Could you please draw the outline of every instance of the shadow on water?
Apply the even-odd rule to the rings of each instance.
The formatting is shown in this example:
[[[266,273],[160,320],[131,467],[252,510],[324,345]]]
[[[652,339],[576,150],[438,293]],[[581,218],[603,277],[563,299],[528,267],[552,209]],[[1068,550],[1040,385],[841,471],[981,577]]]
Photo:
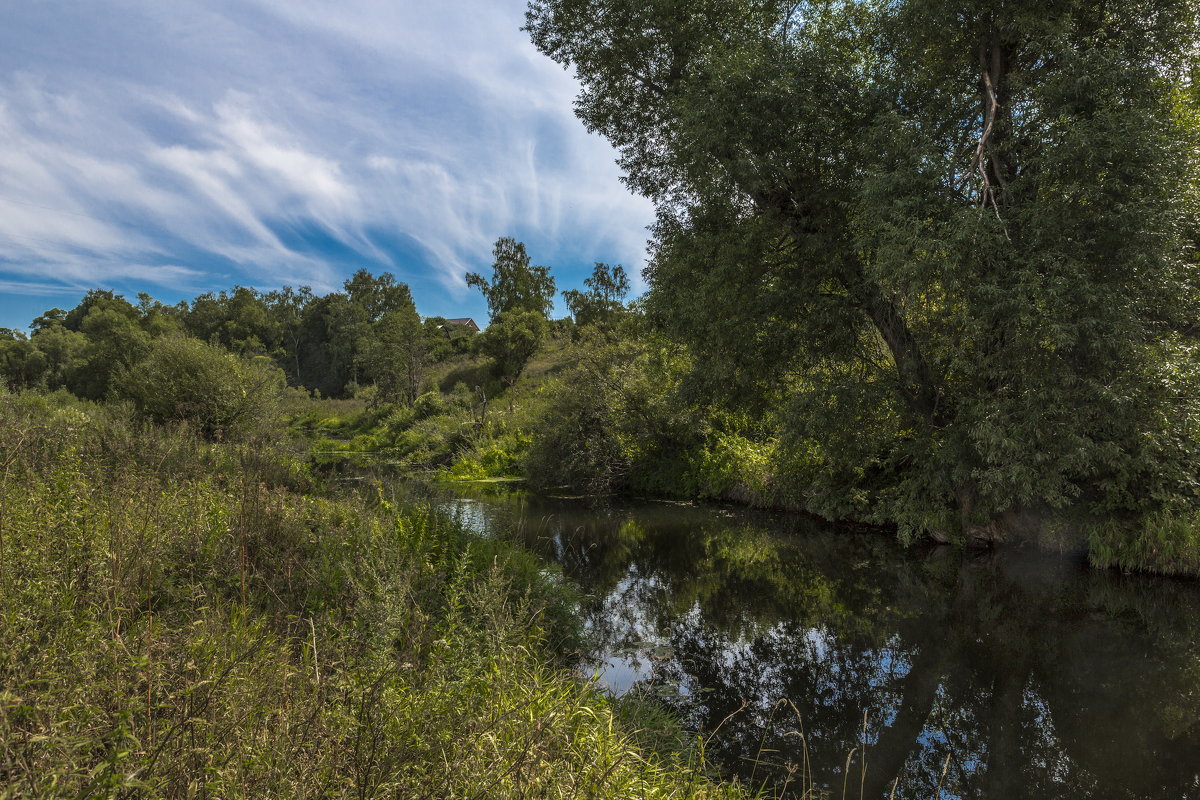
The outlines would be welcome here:
[[[652,692],[710,741],[707,754],[728,772],[800,796],[805,773],[833,797],[896,798],[1200,798],[1200,585],[1088,570],[1076,559],[1022,550],[968,557],[948,548],[903,548],[886,536],[853,533],[798,518],[662,503],[623,504],[597,509],[582,503],[492,491],[487,495],[450,501],[469,524],[490,535],[510,535],[558,564],[587,594],[583,609],[594,650],[588,663],[615,692]]]

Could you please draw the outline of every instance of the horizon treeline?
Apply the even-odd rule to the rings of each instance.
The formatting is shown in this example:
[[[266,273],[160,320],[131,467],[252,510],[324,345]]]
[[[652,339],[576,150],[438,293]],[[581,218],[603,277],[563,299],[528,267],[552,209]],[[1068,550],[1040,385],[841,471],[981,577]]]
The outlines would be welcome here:
[[[384,371],[400,364],[389,350],[403,349],[408,366],[404,379],[417,377],[415,358],[438,360],[469,349],[472,332],[466,325],[448,325],[442,317],[419,318],[408,286],[387,272],[377,276],[362,268],[343,283],[343,291],[318,295],[309,287],[286,287],[266,292],[240,285],[169,306],[140,291],[135,304],[114,291],[93,289],[72,309],[51,308],[32,321],[29,335],[17,329],[0,329],[0,374],[12,388],[64,388],[83,398],[105,398],[117,373],[147,355],[152,341],[169,336],[189,336],[243,357],[269,359],[284,373],[288,384],[333,397],[352,394],[359,385],[378,382]]]
[[[265,360],[280,369],[287,384],[327,397],[352,397],[365,387],[374,387],[380,399],[411,404],[421,392],[428,368],[449,358],[483,351],[517,372],[529,356],[523,354],[555,330],[561,332],[574,324],[572,319],[549,321],[555,285],[547,267],[533,267],[523,245],[507,237],[497,241],[492,287],[485,290],[496,331],[479,337],[469,325],[449,323],[441,316],[420,317],[408,286],[387,271],[377,276],[362,268],[343,283],[343,290],[318,296],[310,287],[285,287],[265,292],[241,285],[170,305],[139,291],[133,303],[116,291],[92,289],[74,309],[51,308],[33,320],[29,331],[0,328],[0,377],[11,389],[65,389],[86,400],[109,397],[121,377],[152,354],[155,342],[172,337],[190,337],[247,360]],[[607,279],[600,289],[563,292],[573,315],[591,318],[613,303],[614,286],[623,297],[629,287],[622,268],[597,264],[597,273]],[[530,275],[537,275],[538,308],[529,311]],[[528,314],[505,313],[512,302]],[[486,280],[475,274],[473,286],[488,287]],[[514,338],[523,339],[524,350],[514,346]]]

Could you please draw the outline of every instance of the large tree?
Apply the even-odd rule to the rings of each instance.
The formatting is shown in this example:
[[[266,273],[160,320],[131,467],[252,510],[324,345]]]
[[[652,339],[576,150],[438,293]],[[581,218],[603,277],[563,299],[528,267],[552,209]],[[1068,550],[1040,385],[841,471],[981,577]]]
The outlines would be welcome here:
[[[296,289],[290,286],[286,286],[263,295],[263,300],[278,327],[280,335],[280,346],[277,356],[277,360],[287,373],[291,384],[299,384],[301,380],[301,350],[303,342],[304,320],[307,308],[314,301],[314,295],[310,286],[302,286]]]
[[[344,282],[343,286],[350,300],[364,310],[368,322],[376,322],[389,312],[409,309],[413,303],[408,285],[397,281],[392,273],[386,271],[377,277],[365,269],[360,269],[349,279]]]
[[[80,344],[77,348],[51,333],[59,326],[52,322],[45,328],[39,329],[30,339],[40,351],[44,342],[63,355],[71,353],[73,357],[62,366],[63,383],[73,394],[90,399],[102,399],[107,395],[118,372],[141,358],[151,341],[151,335],[143,327],[144,318],[132,304],[110,291],[91,290],[79,305],[67,313],[60,331],[77,333]]]
[[[219,344],[233,352],[251,354],[262,354],[276,351],[281,343],[281,330],[279,322],[273,316],[266,297],[253,288],[237,286],[228,292],[204,293],[194,299],[184,317],[184,323],[188,333],[204,341]]]
[[[1196,296],[1186,233],[1194,224],[1185,198],[1195,146],[1173,113],[1178,82],[1194,49],[1195,11],[1185,0],[1114,3],[1097,0],[901,0],[892,3],[755,0],[532,0],[526,25],[538,49],[574,70],[583,87],[575,108],[584,123],[617,146],[629,186],[657,202],[658,215],[648,308],[653,317],[690,343],[700,374],[713,387],[788,403],[790,448],[817,465],[811,474],[845,479],[810,496],[816,510],[843,510],[834,494],[867,498],[873,515],[893,519],[909,530],[957,530],[973,538],[994,539],[1018,510],[1058,507],[1084,499],[1108,508],[1181,494],[1193,480],[1193,390],[1177,382],[1186,375]]]
[[[411,302],[407,307],[388,311],[370,326],[369,333],[363,340],[360,359],[366,376],[378,387],[380,399],[390,402],[412,403],[418,396],[425,373],[426,345],[420,318]]]
[[[497,374],[510,385],[514,384],[548,335],[549,323],[544,315],[535,311],[518,310],[503,312],[495,316],[485,331],[479,336],[479,350],[494,359]]]
[[[417,396],[423,374],[425,350],[420,319],[407,284],[396,281],[391,273],[384,273],[377,278],[365,270],[360,270],[344,284],[351,306],[361,310],[354,340],[355,364],[362,369],[363,377],[373,382],[379,389],[381,397],[386,400],[412,402]]]
[[[490,280],[477,273],[466,274],[466,283],[479,289],[487,301],[490,316],[494,318],[503,313],[519,311],[535,312],[547,318],[552,308],[555,291],[555,282],[546,266],[534,266],[523,243],[509,237],[501,237],[495,244],[493,252],[493,271]]]

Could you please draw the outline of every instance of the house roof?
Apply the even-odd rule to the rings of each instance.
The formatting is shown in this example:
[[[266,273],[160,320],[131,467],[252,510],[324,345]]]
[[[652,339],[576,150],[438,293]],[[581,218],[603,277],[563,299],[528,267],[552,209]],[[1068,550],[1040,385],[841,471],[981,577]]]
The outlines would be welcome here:
[[[472,328],[478,331],[479,327],[472,318],[454,318],[452,319],[447,319],[445,323],[449,324],[464,325]]]

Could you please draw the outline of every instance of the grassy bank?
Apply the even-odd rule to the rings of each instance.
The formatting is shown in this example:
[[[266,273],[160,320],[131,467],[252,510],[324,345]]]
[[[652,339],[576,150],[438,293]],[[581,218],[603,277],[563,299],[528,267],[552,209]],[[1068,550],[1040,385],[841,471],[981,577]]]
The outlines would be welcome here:
[[[630,492],[684,499],[718,499],[764,507],[786,503],[772,477],[777,440],[761,442],[714,427],[709,410],[689,408],[666,410],[664,397],[622,396],[629,387],[610,385],[611,375],[596,376],[597,369],[611,370],[612,364],[598,365],[594,343],[549,340],[512,384],[497,378],[490,358],[469,355],[443,363],[430,375],[426,392],[410,406],[373,404],[360,400],[301,401],[295,408],[294,432],[314,439],[315,458],[324,464],[394,464],[441,471],[451,479],[526,478],[544,488],[566,488],[597,493]],[[640,401],[646,427],[655,429],[656,436],[642,430],[617,430],[633,414],[615,405],[635,405]],[[680,431],[678,416],[690,416],[697,430]],[[587,429],[587,422],[606,431]]]
[[[437,470],[450,479],[524,478],[538,489],[597,495],[625,494],[687,500],[710,500],[809,513],[828,519],[896,528],[899,507],[926,509],[899,528],[906,537],[964,541],[959,518],[934,502],[910,504],[888,484],[896,476],[876,451],[851,447],[845,440],[820,443],[783,436],[781,422],[768,416],[756,420],[689,400],[670,350],[598,338],[550,342],[511,387],[494,378],[487,358],[467,357],[442,365],[428,393],[410,407],[369,406],[357,400],[309,404],[300,424],[305,433],[327,437],[318,444],[318,458],[331,462],[396,463]],[[1200,521],[1194,503],[1176,497],[1168,510],[1148,501],[1138,512],[1079,504],[1065,508],[1034,510],[1003,516],[1003,538],[1055,547],[1087,548],[1093,566],[1170,575],[1200,576]]]
[[[452,521],[425,508],[396,507],[368,489],[353,493],[322,490],[276,432],[238,442],[210,442],[183,428],[139,424],[125,408],[90,404],[59,395],[0,396],[0,688],[0,797],[737,797],[738,787],[710,782],[676,728],[674,746],[650,748],[631,708],[622,708],[571,673],[560,656],[576,637],[569,589],[525,552],[468,535]]]
[[[1200,576],[1200,515],[1193,509],[1165,510],[1134,520],[1107,520],[1092,525],[1088,537],[1089,560],[1094,566],[1120,569],[1127,572],[1144,572],[1164,575],[1193,577]]]
[[[354,400],[293,401],[294,416],[293,431],[313,440],[314,458],[321,464],[386,464],[445,471],[449,476],[469,479],[524,476],[524,458],[533,439],[533,432],[552,399],[548,393],[556,376],[566,366],[571,350],[562,342],[551,342],[528,364],[519,380],[511,385],[495,376],[490,358],[469,355],[438,365],[427,381],[428,390],[409,406]]]

